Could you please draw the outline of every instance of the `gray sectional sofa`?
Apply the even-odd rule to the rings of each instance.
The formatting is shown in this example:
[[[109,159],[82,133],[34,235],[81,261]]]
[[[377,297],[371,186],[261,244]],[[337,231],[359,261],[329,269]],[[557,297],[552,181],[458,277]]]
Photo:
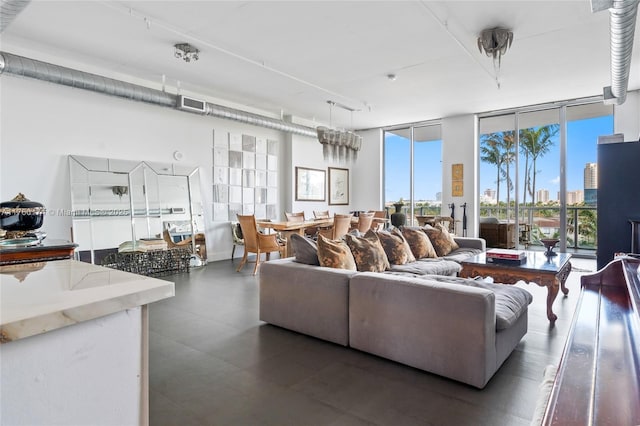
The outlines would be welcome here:
[[[449,276],[390,271],[380,273],[350,271],[296,263],[293,257],[263,263],[260,269],[260,319],[268,323],[373,354],[481,388],[483,388],[527,332],[527,308],[532,299],[529,293],[517,287]]]

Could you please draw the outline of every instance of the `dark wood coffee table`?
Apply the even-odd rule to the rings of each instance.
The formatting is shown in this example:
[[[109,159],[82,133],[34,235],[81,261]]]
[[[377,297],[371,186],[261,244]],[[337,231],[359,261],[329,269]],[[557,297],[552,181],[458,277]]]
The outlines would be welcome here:
[[[511,265],[491,263],[487,263],[485,252],[461,261],[462,269],[459,273],[461,277],[491,276],[495,283],[514,284],[519,281],[532,282],[540,286],[546,286],[548,290],[547,301],[547,317],[552,323],[558,318],[551,310],[560,288],[566,296],[569,291],[564,285],[571,270],[570,253],[559,253],[552,257],[545,256],[544,252],[526,251],[527,261],[521,265]]]

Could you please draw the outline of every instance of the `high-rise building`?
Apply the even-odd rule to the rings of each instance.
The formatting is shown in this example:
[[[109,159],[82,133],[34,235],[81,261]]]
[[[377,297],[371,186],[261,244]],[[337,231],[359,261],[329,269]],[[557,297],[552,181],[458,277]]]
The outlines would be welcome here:
[[[582,203],[584,200],[584,194],[582,190],[579,190],[575,191],[568,191],[566,194],[566,204],[569,205],[573,205]],[[560,199],[560,194],[558,194],[558,199]]]
[[[597,163],[586,163],[584,169],[584,190],[591,189],[597,189]]]
[[[545,203],[549,202],[549,191],[546,189],[541,189],[536,191],[536,201],[538,202]]]
[[[597,163],[586,163],[584,170],[584,201],[588,204],[596,204],[597,200]]]
[[[496,190],[492,189],[485,189],[485,190],[481,196],[481,200],[479,201],[489,204],[495,204],[497,203],[496,196]]]

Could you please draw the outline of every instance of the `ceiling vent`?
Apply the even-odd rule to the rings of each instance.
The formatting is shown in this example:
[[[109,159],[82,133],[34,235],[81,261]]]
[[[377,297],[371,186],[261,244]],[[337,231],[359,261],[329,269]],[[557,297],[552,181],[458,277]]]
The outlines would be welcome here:
[[[177,108],[183,110],[193,112],[202,113],[202,114],[206,113],[206,102],[204,101],[180,95],[177,98]]]

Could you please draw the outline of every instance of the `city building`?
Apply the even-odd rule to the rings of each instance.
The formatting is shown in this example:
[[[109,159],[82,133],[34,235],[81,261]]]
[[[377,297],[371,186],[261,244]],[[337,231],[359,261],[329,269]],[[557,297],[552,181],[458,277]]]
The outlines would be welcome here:
[[[568,191],[566,195],[566,204],[568,205],[572,205],[579,204],[584,202],[584,192],[581,190],[578,190],[574,191]],[[560,199],[560,194],[558,194],[558,199]]]
[[[549,191],[546,189],[541,189],[536,191],[536,202],[545,203],[549,202]]]
[[[584,203],[591,205],[595,205],[597,202],[597,163],[587,163],[584,168]]]

